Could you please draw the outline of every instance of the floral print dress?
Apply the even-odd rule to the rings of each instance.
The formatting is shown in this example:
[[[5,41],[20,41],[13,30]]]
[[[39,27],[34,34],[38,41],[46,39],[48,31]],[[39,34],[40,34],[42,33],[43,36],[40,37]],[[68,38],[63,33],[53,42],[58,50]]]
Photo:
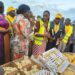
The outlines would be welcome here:
[[[29,46],[29,42],[30,28],[30,23],[28,19],[27,19],[22,15],[18,15],[15,19],[14,25],[15,35],[13,42],[13,55],[14,59],[16,59],[22,57],[24,55],[28,55]]]

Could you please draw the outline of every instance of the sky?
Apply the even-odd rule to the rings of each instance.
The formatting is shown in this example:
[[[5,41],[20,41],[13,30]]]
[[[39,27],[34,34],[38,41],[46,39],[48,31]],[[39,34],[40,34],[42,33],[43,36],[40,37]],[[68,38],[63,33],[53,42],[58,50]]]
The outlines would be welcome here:
[[[63,17],[67,18],[71,18],[73,21],[75,18],[75,0],[0,0],[0,1],[4,1],[5,9],[5,14],[7,12],[7,8],[8,6],[12,6],[16,8],[21,4],[26,4],[30,6],[32,11],[35,16],[39,15],[42,16],[42,15],[45,10],[49,10],[51,14],[51,18],[50,16],[51,20],[53,20],[57,12],[58,13],[59,12],[60,13],[64,16]]]

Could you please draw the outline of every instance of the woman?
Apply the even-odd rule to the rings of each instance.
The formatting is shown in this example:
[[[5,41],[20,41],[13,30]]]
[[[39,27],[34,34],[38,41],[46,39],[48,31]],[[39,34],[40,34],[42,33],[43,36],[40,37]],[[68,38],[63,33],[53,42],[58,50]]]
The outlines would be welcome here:
[[[34,42],[32,54],[37,57],[44,52],[45,52],[47,40],[50,36],[49,33],[50,28],[50,24],[49,19],[50,15],[49,11],[44,11],[43,15],[43,19],[41,20],[36,22],[36,28],[34,33],[35,37],[34,38]]]
[[[17,10],[17,15],[15,19],[14,25],[15,33],[15,37],[13,43],[13,48],[14,52],[13,55],[14,59],[16,59],[22,57],[24,55],[28,55],[29,45],[30,36],[29,38],[30,30],[30,24],[29,20],[30,16],[30,7],[28,5],[22,4],[22,6],[21,4]]]
[[[5,37],[6,33],[8,32],[8,22],[5,20],[5,17],[3,13],[4,12],[4,4],[0,1],[0,65],[5,63],[4,63],[6,59],[3,57],[7,55],[4,55],[5,54],[5,50],[6,50],[6,44],[5,44],[8,39],[7,37],[7,40],[5,40],[7,36]],[[7,54],[9,55],[7,57],[10,55],[8,54],[9,52],[7,51],[8,53]],[[7,42],[7,45],[9,41]],[[9,47],[7,46],[7,47]],[[8,48],[9,49],[9,48]],[[5,59],[5,60],[4,60]]]

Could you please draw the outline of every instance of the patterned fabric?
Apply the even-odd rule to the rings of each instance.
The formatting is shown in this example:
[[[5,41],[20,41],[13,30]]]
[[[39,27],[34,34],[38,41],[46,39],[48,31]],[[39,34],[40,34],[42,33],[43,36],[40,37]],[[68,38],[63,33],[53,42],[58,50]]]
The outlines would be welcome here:
[[[14,25],[15,33],[15,37],[13,41],[13,46],[14,58],[18,58],[24,55],[28,55],[28,52],[29,48],[28,50],[29,45],[29,41],[30,29],[30,23],[27,18],[26,20],[23,15],[18,15],[15,20]]]
[[[33,47],[33,53],[32,51],[33,55],[38,55],[44,53],[46,48],[46,42],[44,42],[46,41],[42,42],[42,45],[38,45],[34,44]]]
[[[32,54],[35,55],[39,55],[45,52],[47,40],[47,38],[44,38],[43,42],[42,40],[42,45],[41,45],[34,44],[33,46],[33,48],[32,51],[33,49]],[[46,27],[44,33],[48,33],[46,31]]]

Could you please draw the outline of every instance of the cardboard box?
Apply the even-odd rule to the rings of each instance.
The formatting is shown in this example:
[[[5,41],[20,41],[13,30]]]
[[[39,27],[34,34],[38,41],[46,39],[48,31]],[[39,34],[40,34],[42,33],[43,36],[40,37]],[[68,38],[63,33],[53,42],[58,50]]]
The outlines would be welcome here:
[[[15,70],[11,72],[7,73],[7,75],[17,75],[18,71],[19,72],[17,68],[15,66],[13,62],[8,62],[10,63],[7,63],[1,66],[3,69],[6,68],[11,67],[12,69],[15,68]],[[5,69],[4,71],[6,71]]]
[[[16,68],[17,67],[19,69],[23,68],[23,67],[27,67],[27,66],[33,65],[31,63],[29,63],[28,64],[26,63],[27,61],[26,59],[28,58],[26,57],[26,59],[25,59],[25,56],[13,61],[14,64]],[[29,58],[28,59],[31,62]],[[22,61],[24,61],[23,63]],[[26,63],[26,64],[25,63]]]
[[[66,70],[61,74],[59,75],[75,75],[75,66],[70,64]]]
[[[13,61],[15,67],[17,67],[19,69],[26,67],[26,68],[30,68],[30,66],[33,66],[33,65],[38,65],[39,68],[41,67],[37,64],[28,57],[27,56],[22,57],[22,58]],[[24,62],[27,62],[27,60],[29,60],[31,62],[27,64],[24,63],[24,65],[21,65],[22,64],[21,62],[24,61]],[[21,65],[21,68],[19,68],[19,67],[17,63],[21,63],[20,65]],[[26,58],[26,59],[25,58]],[[28,59],[27,58],[28,58]],[[27,59],[27,60],[26,59]]]
[[[31,71],[32,70],[32,66],[35,66],[36,65],[38,70],[42,69],[41,68],[40,65],[39,65],[33,61],[29,58],[27,57],[25,56],[21,58],[13,61],[5,64],[1,66],[2,68],[7,67],[17,68],[18,69],[14,71],[7,74],[8,75],[17,75],[17,73],[20,73],[20,75],[25,75],[24,71],[22,71],[26,68],[27,71]],[[25,61],[26,61],[25,58],[27,59],[28,58],[28,59],[31,63],[26,65],[24,64],[25,65],[20,64],[21,66],[21,68],[19,68],[19,67],[16,63],[16,62],[20,62],[19,63],[24,60]]]

